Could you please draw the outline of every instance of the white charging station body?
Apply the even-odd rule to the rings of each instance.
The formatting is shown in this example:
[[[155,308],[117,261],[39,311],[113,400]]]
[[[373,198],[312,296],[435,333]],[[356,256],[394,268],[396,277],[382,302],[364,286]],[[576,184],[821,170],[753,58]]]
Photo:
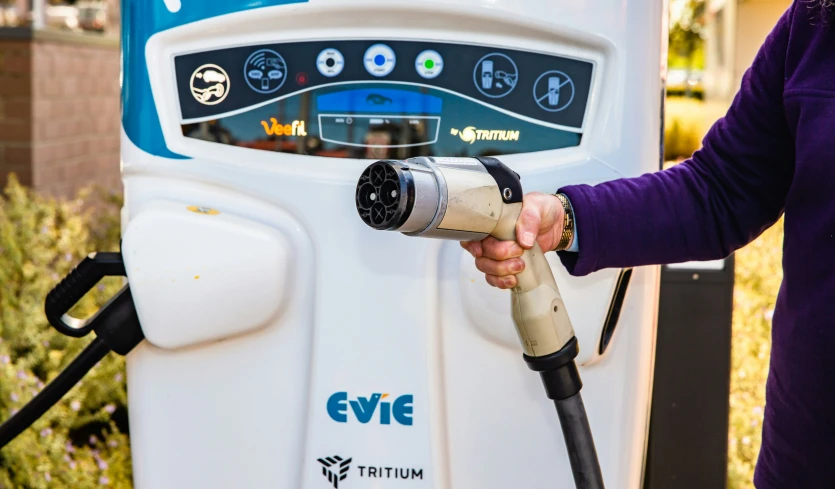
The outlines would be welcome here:
[[[125,192],[123,256],[146,341],[128,356],[128,385],[134,476],[137,489],[199,488],[451,488],[574,487],[556,412],[545,396],[538,374],[527,369],[512,322],[509,293],[489,287],[457,243],[373,231],[359,219],[353,200],[357,179],[370,160],[447,152],[438,156],[494,154],[521,175],[525,191],[553,192],[565,184],[594,183],[657,170],[661,136],[663,3],[646,1],[450,0],[443,2],[390,0],[279,2],[128,0],[125,18],[125,71],[122,158]],[[656,267],[634,269],[613,335],[600,347],[621,270],[604,270],[582,278],[569,277],[554,254],[550,259],[579,341],[583,394],[608,489],[640,489],[648,427],[658,282]]]

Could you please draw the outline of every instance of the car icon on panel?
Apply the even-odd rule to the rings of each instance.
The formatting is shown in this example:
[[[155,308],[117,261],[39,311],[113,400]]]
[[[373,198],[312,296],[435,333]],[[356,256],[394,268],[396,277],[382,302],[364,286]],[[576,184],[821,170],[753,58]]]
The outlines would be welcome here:
[[[386,97],[379,94],[369,94],[366,99],[366,104],[381,105],[389,105],[393,103],[392,99]]]

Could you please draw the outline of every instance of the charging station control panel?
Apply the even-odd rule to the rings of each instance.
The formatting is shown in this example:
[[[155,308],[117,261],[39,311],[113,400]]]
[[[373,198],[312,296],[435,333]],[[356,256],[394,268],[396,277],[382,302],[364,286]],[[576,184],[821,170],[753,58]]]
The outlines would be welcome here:
[[[343,40],[276,43],[178,55],[174,60],[183,136],[191,138],[266,151],[339,158],[403,158],[428,155],[458,157],[515,154],[579,146],[582,137],[595,65],[590,61],[533,52],[478,45],[399,40]]]

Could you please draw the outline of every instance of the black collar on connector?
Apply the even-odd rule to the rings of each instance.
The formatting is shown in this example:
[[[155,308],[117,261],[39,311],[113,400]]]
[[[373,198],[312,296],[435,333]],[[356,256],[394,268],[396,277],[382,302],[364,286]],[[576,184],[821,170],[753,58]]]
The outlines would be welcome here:
[[[577,367],[574,360],[579,353],[579,347],[576,337],[572,337],[563,348],[552,354],[540,357],[534,357],[523,354],[524,359],[530,369],[540,373],[548,398],[554,400],[563,400],[575,395],[581,390],[582,384]]]

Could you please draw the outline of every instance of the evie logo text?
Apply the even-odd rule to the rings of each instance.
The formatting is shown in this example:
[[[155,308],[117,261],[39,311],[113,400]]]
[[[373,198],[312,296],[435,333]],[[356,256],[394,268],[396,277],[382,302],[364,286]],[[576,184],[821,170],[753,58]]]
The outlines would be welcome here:
[[[347,392],[335,392],[327,401],[327,412],[334,421],[347,424],[350,416],[365,425],[375,419],[382,425],[392,425],[392,420],[401,425],[409,426],[413,425],[413,395],[401,395],[392,401],[388,393],[374,393],[367,397],[357,397],[350,400]]]

